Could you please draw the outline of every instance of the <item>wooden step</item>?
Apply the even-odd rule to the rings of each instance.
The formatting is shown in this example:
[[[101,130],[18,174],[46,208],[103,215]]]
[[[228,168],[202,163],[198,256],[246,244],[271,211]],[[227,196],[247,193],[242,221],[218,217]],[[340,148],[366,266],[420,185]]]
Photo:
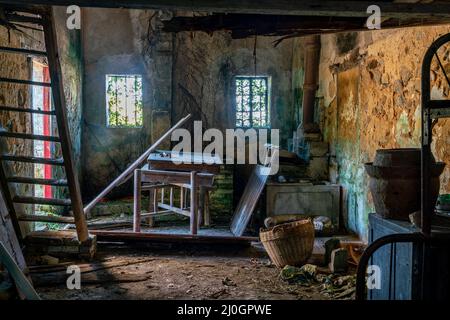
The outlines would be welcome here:
[[[26,177],[12,176],[14,177],[9,177],[8,176],[7,181],[11,183],[34,184],[41,185],[48,185],[64,187],[68,186],[67,181],[68,180],[62,179],[46,179],[38,178]]]
[[[38,140],[55,142],[59,142],[59,137],[52,136],[36,135],[33,134],[23,133],[9,132],[4,130],[0,130],[0,137],[15,138],[23,139]]]
[[[17,79],[2,77],[0,77],[0,82],[12,83],[19,84],[23,84],[37,86],[51,87],[51,83],[45,82],[40,82],[28,80]]]
[[[48,215],[20,215],[18,219],[19,221],[38,222],[56,223],[67,224],[74,224],[74,218],[72,217],[52,216]]]
[[[63,166],[64,162],[62,158],[43,158],[39,157],[23,156],[18,156],[7,154],[3,155],[0,155],[0,160],[9,161],[22,162],[39,164],[43,164],[54,165]]]
[[[14,196],[13,201],[14,203],[31,204],[53,205],[58,206],[70,206],[72,202],[68,199],[43,198],[37,197],[16,196]]]
[[[46,56],[47,54],[45,51],[31,50],[30,49],[16,48],[1,46],[0,47],[0,52],[4,52],[16,54],[22,54],[36,56]]]
[[[0,106],[0,111],[17,112],[23,112],[36,114],[49,115],[55,115],[55,111],[51,110],[52,111],[47,111],[35,109],[26,108],[22,108],[6,106]]]

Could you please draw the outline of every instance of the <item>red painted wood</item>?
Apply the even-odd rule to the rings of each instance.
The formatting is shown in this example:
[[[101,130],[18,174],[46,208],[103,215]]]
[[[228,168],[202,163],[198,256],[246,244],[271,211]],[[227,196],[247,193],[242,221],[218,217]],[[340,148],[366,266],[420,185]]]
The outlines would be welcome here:
[[[51,111],[50,91],[49,87],[43,87],[43,111]],[[51,134],[50,115],[43,115],[43,135],[50,136]],[[51,147],[49,141],[44,141],[44,158],[51,158]],[[44,179],[51,179],[52,175],[52,169],[50,165],[46,164],[44,167]],[[52,187],[48,185],[44,185],[44,198],[53,198],[52,191]],[[49,70],[48,67],[43,67],[43,82],[50,82]]]

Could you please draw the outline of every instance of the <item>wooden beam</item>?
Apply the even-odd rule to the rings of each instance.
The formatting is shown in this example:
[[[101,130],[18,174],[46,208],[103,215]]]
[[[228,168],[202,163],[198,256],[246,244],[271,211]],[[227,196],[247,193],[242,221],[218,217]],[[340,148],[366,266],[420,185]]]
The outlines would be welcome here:
[[[250,245],[251,242],[259,241],[259,238],[255,237],[218,236],[204,235],[179,234],[141,233],[122,231],[91,230],[90,230],[90,233],[97,236],[97,241],[113,241],[122,242],[129,241],[133,242],[137,241],[156,242],[178,242],[183,244],[190,243],[204,243],[209,245],[214,244],[224,244],[235,245],[239,244],[244,245]]]
[[[268,14],[314,16],[341,17],[368,17],[367,8],[371,5],[379,5],[383,19],[389,17],[402,18],[413,17],[417,18],[434,17],[450,17],[450,3],[445,1],[436,1],[429,3],[414,3],[379,1],[363,1],[351,0],[335,1],[299,0],[295,1],[289,0],[261,0],[257,1],[247,0],[197,0],[193,1],[179,0],[13,0],[0,0],[2,4],[31,5],[59,5],[63,6],[76,5],[83,7],[121,8],[138,9],[157,9],[197,11],[225,13]]]
[[[175,17],[168,21],[163,21],[163,31],[168,32],[199,31],[210,33],[217,31],[230,31],[232,39],[238,39],[250,37],[257,35],[266,36],[279,36],[292,35],[299,36],[313,34],[318,34],[348,31],[363,31],[368,30],[366,27],[366,18],[358,17],[326,17],[304,16],[274,15],[236,14],[211,14],[213,15],[191,17],[181,16]],[[450,18],[405,19],[387,18],[381,24],[382,29],[402,28],[412,26],[441,24],[450,22]]]
[[[29,281],[24,274],[5,247],[1,241],[0,243],[0,262],[5,266],[12,278],[13,278],[17,288],[24,297],[29,300],[41,300],[39,296]]]
[[[62,154],[64,159],[66,175],[71,200],[71,204],[77,232],[78,240],[83,243],[89,239],[89,235],[85,216],[83,210],[83,206],[78,178],[73,161],[72,148],[66,110],[66,103],[64,91],[62,74],[57,43],[57,33],[55,21],[52,8],[50,7],[47,13],[43,14],[43,25],[44,29],[45,45],[48,56],[48,61],[50,77],[52,84],[52,99],[53,99],[56,118],[61,145]]]
[[[71,217],[54,216],[46,215],[28,215],[24,214],[20,216],[19,215],[18,221],[39,222],[54,223],[67,224],[74,224],[75,222],[73,218]]]

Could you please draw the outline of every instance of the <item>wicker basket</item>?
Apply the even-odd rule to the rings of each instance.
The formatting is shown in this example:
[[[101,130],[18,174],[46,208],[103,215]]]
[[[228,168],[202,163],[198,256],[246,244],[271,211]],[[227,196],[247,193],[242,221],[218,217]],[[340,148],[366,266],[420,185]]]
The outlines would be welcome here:
[[[278,225],[270,229],[260,231],[260,238],[272,262],[278,267],[283,267],[286,265],[298,266],[304,264],[312,254],[314,242],[314,226],[310,219],[301,220]]]

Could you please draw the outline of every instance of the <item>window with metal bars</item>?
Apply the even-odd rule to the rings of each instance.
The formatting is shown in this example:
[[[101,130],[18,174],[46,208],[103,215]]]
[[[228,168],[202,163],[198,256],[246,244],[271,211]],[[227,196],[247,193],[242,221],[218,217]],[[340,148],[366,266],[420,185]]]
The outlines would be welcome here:
[[[142,84],[142,76],[138,75],[106,75],[106,95],[107,117],[107,126],[116,128],[125,127],[142,127],[143,121]]]
[[[254,128],[265,128],[270,127],[269,91],[269,77],[257,76],[252,77],[246,76],[237,76],[235,79],[235,85],[236,123],[236,127],[247,128],[253,127]]]

